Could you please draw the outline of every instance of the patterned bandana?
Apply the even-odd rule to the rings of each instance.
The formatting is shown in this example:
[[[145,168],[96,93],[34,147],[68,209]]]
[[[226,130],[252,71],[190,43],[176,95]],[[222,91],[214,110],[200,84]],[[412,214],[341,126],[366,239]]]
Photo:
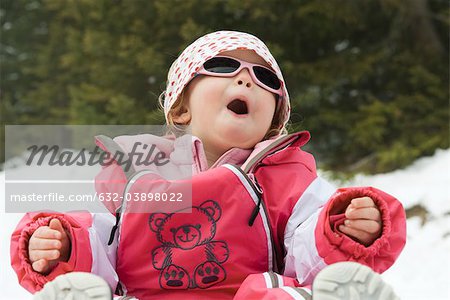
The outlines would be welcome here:
[[[164,111],[167,122],[169,111],[182,92],[184,88],[195,76],[197,72],[204,62],[222,52],[240,49],[246,49],[254,51],[269,64],[282,82],[283,96],[279,101],[282,101],[280,109],[282,109],[282,124],[285,125],[289,118],[290,110],[289,97],[283,77],[280,68],[267,47],[261,40],[254,36],[247,33],[232,31],[218,31],[202,36],[186,48],[174,62],[171,67],[168,74],[168,79],[164,99]]]

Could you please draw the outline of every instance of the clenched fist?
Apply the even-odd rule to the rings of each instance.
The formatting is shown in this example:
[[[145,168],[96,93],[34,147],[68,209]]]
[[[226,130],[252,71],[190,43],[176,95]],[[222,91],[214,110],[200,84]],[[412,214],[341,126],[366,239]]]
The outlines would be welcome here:
[[[382,229],[382,225],[381,214],[378,208],[374,202],[370,197],[362,197],[353,199],[345,212],[345,218],[344,225],[339,226],[339,230],[343,233],[355,239],[365,246],[370,246],[376,239],[380,237]]]
[[[49,272],[59,261],[67,261],[69,257],[71,245],[70,240],[61,223],[58,219],[52,219],[49,224],[49,226],[41,226],[34,232],[29,241],[28,251],[33,270],[40,273],[45,274]]]

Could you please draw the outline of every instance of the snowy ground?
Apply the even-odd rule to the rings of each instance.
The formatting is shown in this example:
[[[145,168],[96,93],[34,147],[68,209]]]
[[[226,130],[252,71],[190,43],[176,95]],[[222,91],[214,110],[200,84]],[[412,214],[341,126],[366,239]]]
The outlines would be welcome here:
[[[415,217],[408,219],[408,242],[402,254],[392,268],[383,274],[384,279],[390,283],[402,300],[423,299],[439,300],[450,299],[450,166],[450,150],[437,150],[434,156],[420,159],[408,168],[390,173],[373,176],[359,176],[344,185],[369,185],[377,187],[399,198],[407,209],[420,204],[429,211],[427,222],[422,226],[422,219]],[[0,173],[0,287],[1,299],[31,299],[31,295],[18,285],[16,276],[10,267],[9,256],[9,243],[10,235],[21,216],[20,214],[4,214],[4,173]]]

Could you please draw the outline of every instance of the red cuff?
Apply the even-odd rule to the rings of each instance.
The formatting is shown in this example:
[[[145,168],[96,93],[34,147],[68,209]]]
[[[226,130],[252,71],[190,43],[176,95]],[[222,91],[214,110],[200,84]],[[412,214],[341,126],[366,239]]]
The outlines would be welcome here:
[[[406,240],[406,220],[404,210],[400,202],[393,197],[379,190],[372,188],[348,188],[344,189],[340,189],[331,198],[320,214],[315,232],[316,242],[316,246],[319,254],[328,265],[340,261],[355,261],[367,265],[376,271],[380,273],[384,271],[390,267],[398,256],[403,248]],[[380,210],[383,224],[382,235],[369,246],[368,248],[336,230],[345,219],[342,214],[351,199],[365,196],[372,198]]]
[[[91,268],[92,257],[90,251],[85,251],[82,255],[80,250],[90,244],[88,232],[83,228],[79,226],[78,222],[67,214],[64,215],[56,213],[51,215],[48,213],[39,213],[34,216],[31,222],[26,225],[19,233],[17,245],[12,240],[11,248],[12,256],[12,265],[17,273],[20,284],[31,292],[39,291],[47,282],[52,280],[59,275],[65,273],[70,272],[75,270],[89,272]],[[59,262],[48,275],[44,275],[33,270],[28,254],[28,246],[29,240],[34,232],[41,226],[48,226],[50,220],[55,218],[60,220],[63,227],[68,233],[71,240],[71,253],[68,262]],[[82,213],[78,213],[76,218],[86,219]],[[79,259],[81,255],[84,256],[84,259]],[[18,246],[13,250],[14,244]],[[14,256],[13,251],[17,251]]]

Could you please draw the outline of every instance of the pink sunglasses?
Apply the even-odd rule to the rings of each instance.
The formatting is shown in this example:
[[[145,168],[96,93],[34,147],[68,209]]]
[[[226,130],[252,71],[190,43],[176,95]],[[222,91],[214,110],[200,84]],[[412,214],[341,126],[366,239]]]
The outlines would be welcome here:
[[[282,81],[278,77],[274,71],[264,66],[247,62],[234,58],[222,56],[216,56],[204,62],[202,68],[198,71],[196,75],[206,75],[220,77],[232,77],[239,73],[243,68],[247,68],[253,80],[261,87],[281,97],[283,95],[282,86]]]

